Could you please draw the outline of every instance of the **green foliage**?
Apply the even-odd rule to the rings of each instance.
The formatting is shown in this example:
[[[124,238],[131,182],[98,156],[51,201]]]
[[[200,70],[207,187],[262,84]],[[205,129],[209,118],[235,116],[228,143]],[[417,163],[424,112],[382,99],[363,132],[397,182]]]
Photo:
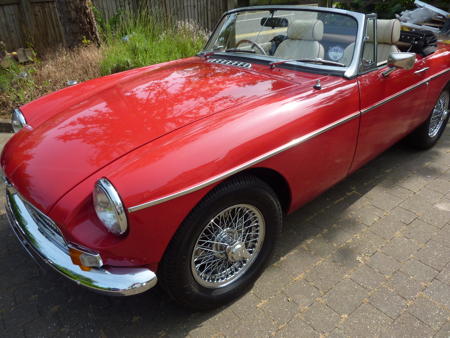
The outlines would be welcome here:
[[[104,58],[100,65],[101,74],[105,75],[129,69],[167,61],[194,55],[201,50],[205,43],[207,36],[205,32],[193,24],[184,22],[173,24],[165,20],[157,21],[156,16],[144,11],[139,16],[132,16],[123,14],[113,20],[105,25],[104,36],[105,41],[104,54]]]
[[[8,68],[9,69],[5,69],[1,67],[0,68],[0,92],[4,92],[10,89],[12,80],[13,80],[14,76],[14,72]]]
[[[36,71],[35,67],[23,66],[13,63],[7,68],[0,67],[0,101],[5,101],[9,102],[14,106],[27,101],[34,91],[36,85],[33,79],[33,75]]]
[[[97,28],[99,32],[100,36],[102,40],[105,40],[107,36],[112,34],[112,32],[116,31],[120,21],[124,14],[123,10],[119,10],[115,15],[108,20],[106,20],[102,14],[96,7],[92,7],[93,12],[95,17]]]
[[[92,43],[93,42],[85,37],[87,36],[83,36],[82,42],[81,40],[83,46],[86,46]]]
[[[356,0],[349,3],[339,3],[339,2],[335,4],[337,8],[345,9],[365,13],[374,13],[378,14],[378,18],[385,19],[390,19],[395,18],[395,14],[403,11],[409,9],[415,8],[414,4],[414,0],[388,0],[374,1],[360,0]]]

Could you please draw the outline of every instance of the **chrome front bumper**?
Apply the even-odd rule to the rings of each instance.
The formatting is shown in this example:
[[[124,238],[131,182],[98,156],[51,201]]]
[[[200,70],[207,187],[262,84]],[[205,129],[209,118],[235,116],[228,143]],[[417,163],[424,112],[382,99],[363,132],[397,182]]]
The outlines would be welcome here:
[[[157,282],[157,278],[154,272],[146,268],[126,268],[122,267],[94,268],[88,271],[84,271],[77,265],[73,263],[68,251],[60,243],[56,242],[44,231],[40,227],[32,216],[23,199],[16,193],[7,187],[6,198],[6,211],[11,227],[26,250],[31,256],[43,261],[59,273],[78,284],[103,294],[125,296],[141,293],[155,286]]]

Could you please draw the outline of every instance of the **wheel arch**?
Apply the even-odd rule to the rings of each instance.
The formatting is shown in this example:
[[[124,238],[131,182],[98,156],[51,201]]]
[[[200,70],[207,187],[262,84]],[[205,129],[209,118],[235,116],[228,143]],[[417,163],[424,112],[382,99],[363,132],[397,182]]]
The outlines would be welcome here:
[[[286,214],[290,208],[292,199],[292,195],[290,186],[288,182],[284,176],[277,171],[273,169],[265,167],[258,167],[254,168],[250,168],[238,173],[232,177],[243,175],[249,175],[254,176],[258,178],[267,184],[273,189],[277,196],[279,200],[282,207],[283,212]]]
[[[183,224],[188,216],[192,213],[205,198],[222,185],[230,180],[245,176],[252,176],[266,183],[275,193],[280,203],[283,214],[287,214],[291,206],[292,197],[290,185],[285,177],[277,171],[273,169],[265,167],[257,167],[243,170],[227,178],[218,184],[212,186],[195,204],[193,208],[186,216],[181,224]],[[180,230],[179,226],[172,235],[161,257],[158,269],[160,271],[161,263],[165,258],[169,248],[175,237]]]

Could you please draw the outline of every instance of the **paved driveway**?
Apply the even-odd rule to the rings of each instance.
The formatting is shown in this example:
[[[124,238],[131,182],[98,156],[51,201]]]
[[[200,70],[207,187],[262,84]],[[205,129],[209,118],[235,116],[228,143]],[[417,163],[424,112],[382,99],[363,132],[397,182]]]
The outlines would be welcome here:
[[[282,336],[311,337],[327,336],[450,337],[450,129],[437,147],[427,152],[416,152],[403,145],[398,145],[302,209],[287,218],[275,258],[249,294],[227,307],[212,312],[191,314],[180,309],[157,288],[145,294],[129,298],[110,298],[91,293],[75,286],[55,274],[40,276],[37,269],[23,251],[10,231],[3,210],[0,216],[0,331],[2,336],[99,336],[103,337],[144,336]]]

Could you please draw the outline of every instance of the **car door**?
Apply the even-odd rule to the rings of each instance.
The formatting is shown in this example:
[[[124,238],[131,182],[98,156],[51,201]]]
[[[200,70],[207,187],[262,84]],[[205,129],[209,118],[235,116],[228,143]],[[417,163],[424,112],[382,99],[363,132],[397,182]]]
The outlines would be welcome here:
[[[386,77],[382,74],[389,69],[386,62],[383,66],[375,62],[358,76],[358,81],[360,97],[360,108],[361,112],[360,129],[357,148],[351,171],[355,170],[363,165],[412,131],[424,118],[428,88],[427,76],[428,68],[426,59],[417,59],[413,69],[396,69]]]

